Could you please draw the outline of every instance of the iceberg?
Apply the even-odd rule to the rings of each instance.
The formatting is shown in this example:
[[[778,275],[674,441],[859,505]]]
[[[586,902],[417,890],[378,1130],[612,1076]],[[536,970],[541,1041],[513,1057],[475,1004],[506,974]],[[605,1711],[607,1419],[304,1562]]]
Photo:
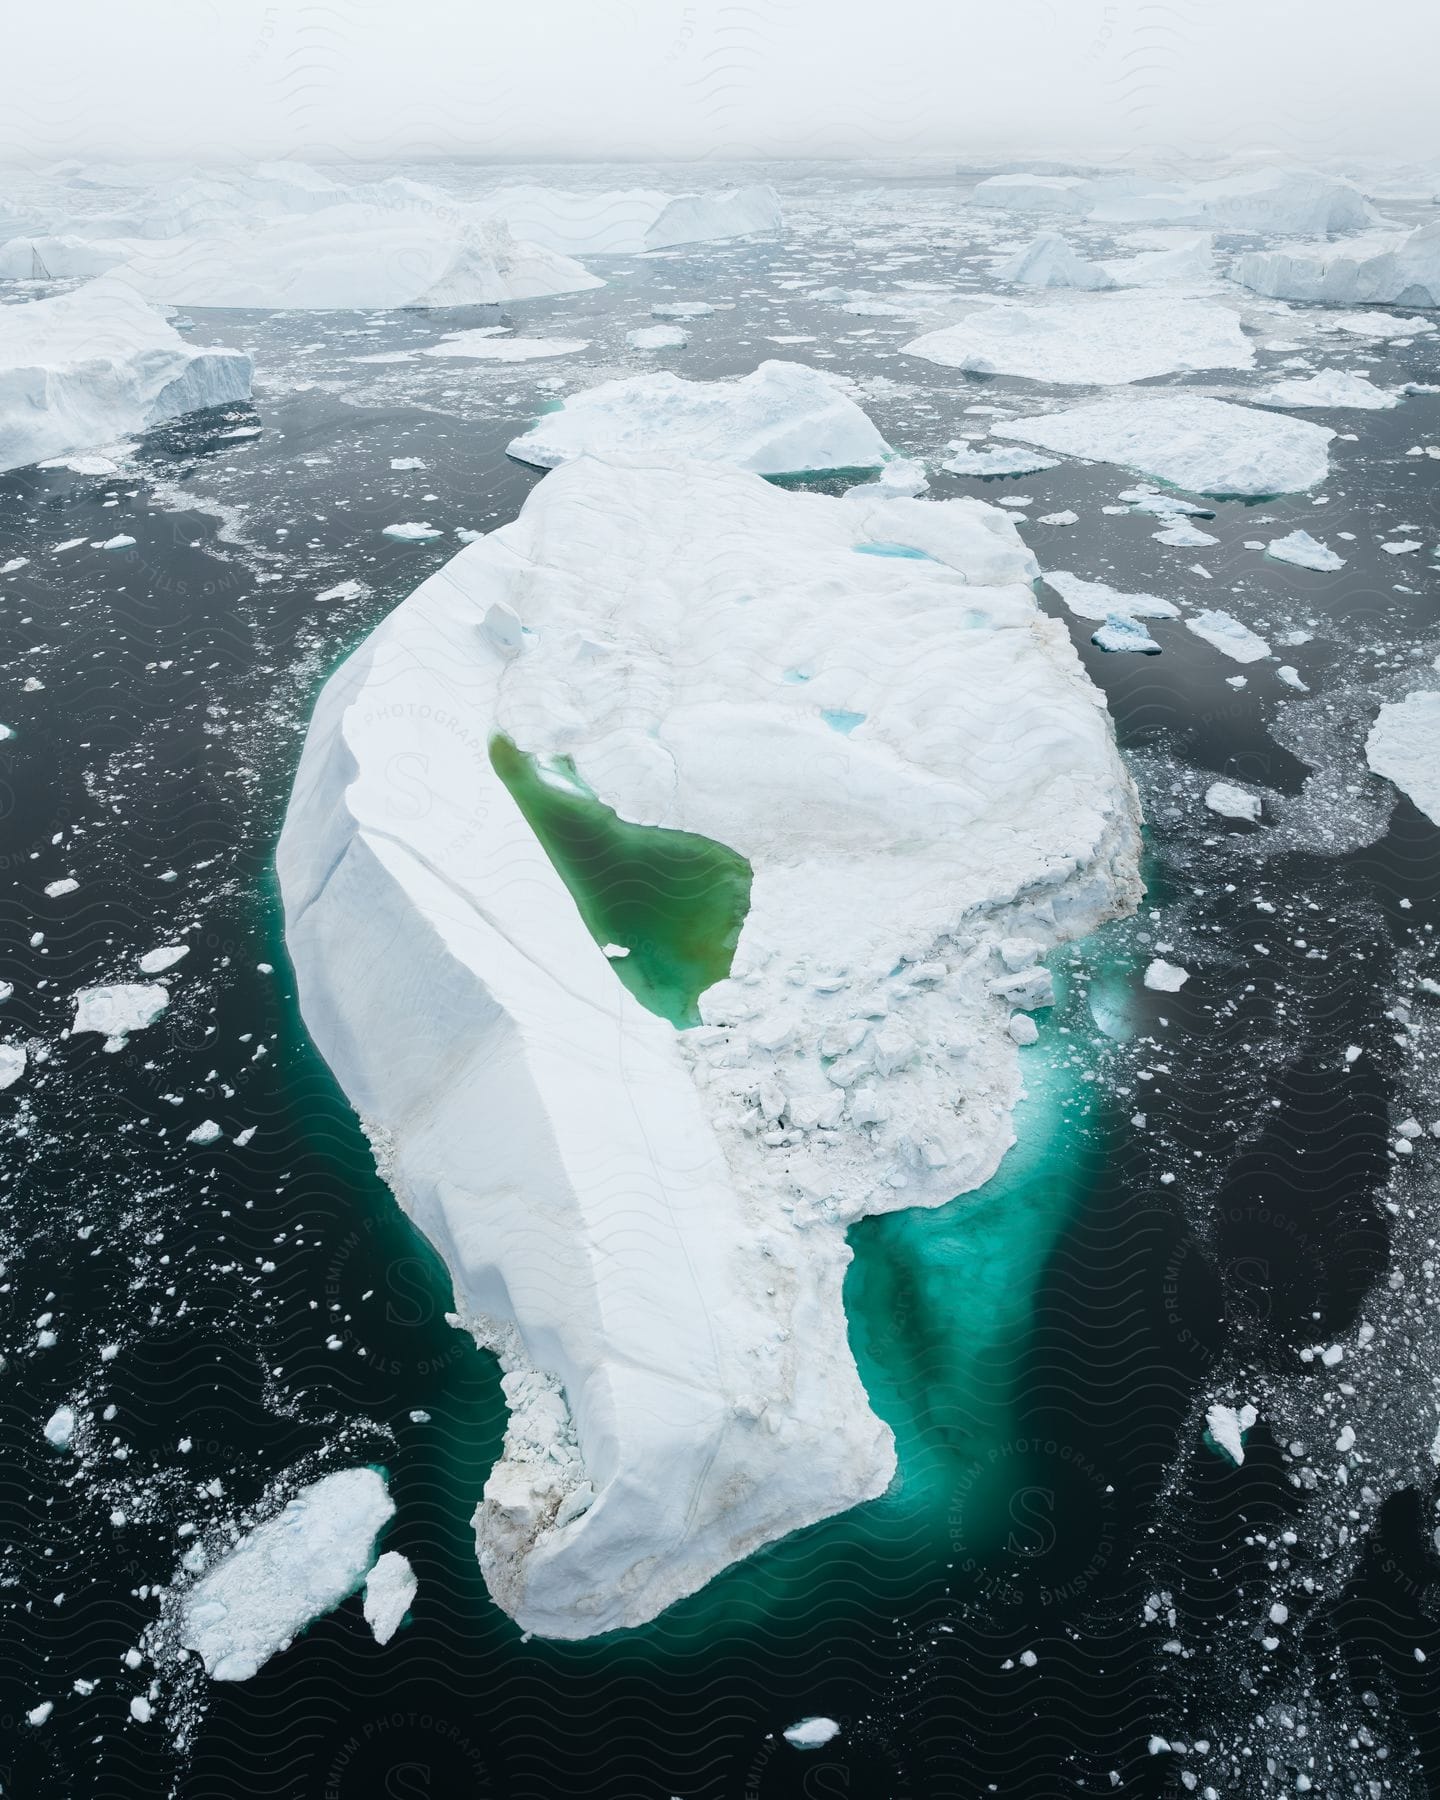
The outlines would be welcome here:
[[[940,466],[944,472],[966,476],[1010,476],[1037,473],[1058,466],[1059,459],[1003,446],[974,448],[960,443]]]
[[[1182,395],[1131,396],[1092,403],[1057,413],[995,424],[995,433],[1071,456],[1119,464],[1187,490],[1220,496],[1255,497],[1307,490],[1324,480],[1328,470],[1327,446],[1335,433],[1327,427],[1202,396]]]
[[[1250,252],[1239,258],[1231,277],[1247,288],[1270,297],[1345,306],[1368,304],[1440,307],[1440,221],[1403,233],[1376,233],[1340,244],[1320,243]]]
[[[346,204],[257,224],[179,237],[143,248],[113,275],[153,301],[192,307],[291,309],[377,309],[495,304],[585,290],[604,284],[570,258],[513,237],[503,221],[468,219],[449,210]]]
[[[1081,257],[1062,235],[1055,233],[1043,233],[1024,250],[1005,262],[997,271],[1000,280],[1023,285],[1090,290],[1100,290],[1114,287],[1117,281],[1105,269]]]
[[[1207,1407],[1206,1428],[1215,1446],[1237,1467],[1243,1465],[1245,1454],[1243,1436],[1258,1420],[1258,1413],[1253,1405],[1245,1404],[1237,1408],[1218,1402]]]
[[[1252,368],[1255,353],[1232,308],[1210,300],[1144,293],[1121,293],[1022,305],[1005,303],[981,307],[959,321],[905,343],[902,351],[947,366],[984,374],[1007,374],[1052,383],[1101,386],[1128,383],[1179,371]]]
[[[516,520],[468,546],[392,612],[326,683],[307,735],[277,855],[287,934],[308,1028],[368,1129],[385,1180],[451,1271],[458,1319],[500,1357],[511,1422],[476,1515],[478,1557],[492,1597],[527,1630],[570,1639],[641,1623],[760,1546],[884,1491],[896,1468],[891,1434],[871,1411],[848,1345],[842,1298],[848,1223],[877,1210],[940,1204],[988,1179],[1010,1142],[1020,1079],[1010,989],[1048,1005],[1047,950],[1133,908],[1138,899],[1139,809],[1104,707],[1060,623],[1042,616],[1030,587],[1038,568],[1005,514],[972,500],[791,493],[723,463],[623,465],[586,455],[541,480]],[[667,1011],[650,924],[612,920],[609,869],[620,854],[639,857],[651,893],[663,858],[696,858],[749,898],[683,901],[700,994]],[[566,852],[555,810],[590,834]],[[426,769],[423,809],[398,785]],[[1010,975],[1019,938],[1033,966]]]
[[[1083,216],[1093,204],[1094,184],[1081,177],[1050,176],[1015,173],[995,175],[978,183],[971,196],[971,204],[1022,211],[1041,211]]]
[[[1104,651],[1114,653],[1132,653],[1155,655],[1161,654],[1161,647],[1135,618],[1125,614],[1117,613],[1108,616],[1091,636],[1091,642]]]
[[[1432,821],[1440,824],[1440,692],[1420,689],[1408,695],[1403,701],[1382,705],[1366,741],[1366,758],[1371,771],[1391,781]]]
[[[633,457],[669,462],[687,458],[728,463],[766,475],[880,467],[895,454],[862,410],[833,379],[806,365],[768,360],[748,375],[734,380],[692,381],[667,371],[618,380],[576,393],[507,446],[509,456],[548,469],[580,456]]]
[[[409,1560],[404,1555],[393,1551],[382,1554],[366,1576],[363,1611],[376,1642],[382,1646],[389,1642],[402,1622],[418,1591],[418,1583]]]
[[[1106,620],[1113,617],[1171,619],[1180,617],[1179,609],[1173,602],[1148,594],[1125,594],[1102,582],[1086,580],[1069,571],[1047,571],[1043,577],[1045,584],[1058,594],[1072,613],[1085,620]]]
[[[481,214],[504,221],[517,236],[564,256],[630,255],[688,244],[770,233],[780,229],[781,215],[778,197],[771,186],[760,184],[710,193],[671,194],[660,190],[638,189],[585,192],[530,185],[501,189],[483,197],[476,205]]]
[[[1162,249],[1142,250],[1129,257],[1110,259],[1099,265],[1119,286],[1137,286],[1167,284],[1208,284],[1216,279],[1213,240],[1209,234],[1200,234],[1183,243]]]
[[[157,983],[96,986],[78,991],[74,997],[75,1010],[71,1030],[72,1034],[95,1032],[105,1035],[104,1049],[111,1053],[123,1048],[130,1034],[154,1023],[169,1006],[169,990]]]
[[[1201,224],[1219,230],[1294,235],[1358,231],[1374,224],[1378,216],[1360,188],[1344,178],[1304,169],[1268,168],[1188,184],[1132,175],[1092,179],[1015,174],[992,177],[976,186],[972,203],[1020,210],[1064,213],[1102,223],[1148,223]]]
[[[1263,802],[1261,796],[1229,782],[1214,782],[1207,787],[1204,797],[1205,807],[1219,816],[1254,823],[1261,819]]]
[[[136,244],[129,240],[98,240],[72,234],[55,236],[14,237],[0,245],[0,278],[28,280],[55,280],[92,277],[104,274],[127,261],[135,254]]]
[[[180,1596],[177,1633],[180,1645],[199,1655],[213,1680],[248,1680],[274,1655],[288,1647],[298,1633],[358,1590],[375,1561],[375,1542],[395,1511],[383,1473],[367,1467],[338,1471],[303,1488],[281,1512],[254,1528]]]
[[[588,340],[568,338],[525,338],[499,334],[492,326],[446,334],[436,343],[425,348],[423,354],[434,358],[494,361],[507,363],[550,359],[577,354],[588,347]]]
[[[1387,410],[1399,405],[1398,396],[1373,384],[1365,377],[1334,369],[1326,369],[1308,377],[1282,380],[1261,391],[1256,397],[1262,404],[1308,408],[1351,408],[1369,410]]]
[[[1214,609],[1204,609],[1184,619],[1188,630],[1237,663],[1248,664],[1270,656],[1270,645],[1227,612]]]
[[[252,366],[249,356],[237,350],[191,346],[126,285],[104,277],[65,295],[0,308],[0,470],[21,467],[138,433],[193,411],[244,401],[250,395]]]

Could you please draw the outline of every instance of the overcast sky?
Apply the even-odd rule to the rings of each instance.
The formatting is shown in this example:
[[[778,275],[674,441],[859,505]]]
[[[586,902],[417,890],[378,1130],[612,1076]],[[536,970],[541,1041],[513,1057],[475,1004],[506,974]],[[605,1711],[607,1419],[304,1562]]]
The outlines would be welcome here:
[[[49,160],[67,155],[184,156],[215,151],[306,156],[655,159],[673,157],[1098,155],[1181,150],[1297,156],[1384,154],[1439,159],[1440,0],[995,0],[606,0],[9,0],[0,36],[8,78],[0,122],[0,160]]]

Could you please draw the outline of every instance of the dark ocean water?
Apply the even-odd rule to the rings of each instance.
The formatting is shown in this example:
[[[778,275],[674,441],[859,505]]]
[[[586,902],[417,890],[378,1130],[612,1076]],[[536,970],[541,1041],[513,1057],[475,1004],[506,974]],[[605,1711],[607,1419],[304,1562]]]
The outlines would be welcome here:
[[[110,478],[31,470],[0,477],[0,579],[5,740],[0,758],[0,1024],[31,1047],[31,1070],[0,1101],[7,1178],[0,1332],[0,1782],[10,1795],[500,1796],[522,1800],[1024,1798],[1093,1791],[1141,1794],[1293,1792],[1307,1741],[1329,1758],[1312,1792],[1440,1793],[1440,1563],[1435,1550],[1433,1361],[1423,1327],[1376,1308],[1395,1273],[1424,1293],[1429,1141],[1400,1168],[1394,1124],[1430,1096],[1428,1002],[1413,989],[1440,909],[1437,829],[1366,771],[1356,749],[1376,702],[1424,684],[1437,651],[1435,460],[1404,453],[1438,434],[1433,396],[1385,413],[1315,415],[1341,432],[1326,498],[1217,504],[1206,582],[1142,515],[1104,515],[1130,475],[1078,464],[1003,483],[934,477],[932,495],[1035,496],[1028,515],[1074,508],[1079,524],[1023,528],[1044,566],[1232,610],[1267,633],[1314,632],[1279,651],[1313,692],[1304,696],[1164,625],[1160,658],[1105,656],[1069,621],[1147,800],[1147,912],[1059,959],[1063,1004],[1027,1060],[1019,1144],[988,1189],[942,1208],[859,1225],[846,1301],[861,1372],[902,1449],[895,1491],[750,1559],[639,1632],[573,1645],[526,1641],[483,1590],[468,1522],[504,1430],[496,1367],[446,1323],[447,1279],[379,1182],[357,1122],[306,1038],[283,945],[271,857],[310,704],[324,676],[458,541],[513,516],[537,476],[503,454],[545,400],[531,370],[437,375],[454,390],[403,401],[410,366],[344,373],[353,331],[379,352],[509,314],[444,315],[204,317],[199,333],[257,349],[257,405],[154,434]],[[525,307],[522,324],[615,335],[673,291],[735,300],[695,333],[686,373],[738,374],[772,351],[848,372],[892,443],[933,457],[970,404],[1034,404],[1030,384],[959,376],[893,354],[914,328],[773,297],[787,270],[874,286],[876,256],[904,256],[904,273],[981,280],[933,203],[912,222],[892,196],[866,242],[821,210],[790,240],[618,263],[607,288]],[[127,1716],[155,1671],[126,1668],[194,1522],[203,1534],[332,1467],[383,1464],[398,1510],[385,1544],[408,1554],[421,1581],[412,1624],[381,1650],[350,1600],[245,1684],[168,1684],[148,1725]],[[1381,1354],[1351,1375],[1374,1420],[1374,1503],[1355,1500],[1362,1550],[1306,1525],[1317,1501],[1274,1415],[1329,1417],[1297,1354],[1375,1317]],[[76,987],[134,975],[144,950],[188,942],[165,1017],[115,1055],[65,1032]],[[1244,1392],[1269,1396],[1239,1469],[1201,1447],[1197,1405]],[[1296,802],[1271,836],[1206,815],[1198,796],[1222,774]],[[1244,545],[1302,525],[1343,548],[1348,567],[1333,578],[1277,565]],[[1253,1626],[1284,1562],[1308,1556],[1315,1597],[1269,1651]],[[1435,377],[1425,338],[1348,357],[1382,383]],[[826,1750],[802,1755],[778,1733],[817,1711],[845,1727]],[[40,1426],[64,1399],[86,1418],[74,1457],[49,1450]],[[1138,970],[1166,949],[1193,974],[1179,995],[1144,990]],[[447,534],[415,546],[379,534],[414,518]],[[1427,549],[1398,559],[1378,547],[1408,522]],[[349,577],[368,591],[333,605],[314,596]],[[185,1141],[205,1118],[225,1130],[211,1147]],[[814,345],[770,346],[765,326]]]

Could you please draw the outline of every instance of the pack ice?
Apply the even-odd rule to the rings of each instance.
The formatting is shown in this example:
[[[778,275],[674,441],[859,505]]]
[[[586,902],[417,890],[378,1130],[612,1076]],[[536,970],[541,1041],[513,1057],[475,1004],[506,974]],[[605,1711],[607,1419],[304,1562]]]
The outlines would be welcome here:
[[[1253,291],[1276,298],[1336,305],[1383,304],[1430,307],[1440,306],[1440,221],[1403,233],[1374,233],[1339,243],[1310,243],[1249,252],[1239,258],[1232,271],[1233,278]]]
[[[1328,470],[1327,447],[1335,432],[1312,422],[1195,395],[1136,395],[994,425],[994,433],[1067,455],[1120,464],[1187,490],[1215,495],[1250,497],[1305,490],[1323,481]]]
[[[1081,385],[1124,384],[1178,371],[1252,368],[1255,354],[1234,310],[1212,301],[1169,294],[1117,293],[1077,296],[1026,305],[1004,304],[981,306],[959,321],[905,343],[903,351],[946,366],[984,374],[1008,374],[1046,382]]]
[[[848,1346],[841,1295],[848,1223],[872,1211],[942,1203],[986,1180],[1007,1149],[1019,1079],[1011,1009],[1050,1004],[1045,952],[1137,903],[1138,807],[1104,708],[1060,624],[1041,615],[1029,584],[1037,566],[1003,513],[970,500],[798,495],[719,463],[624,466],[585,456],[540,481],[517,520],[467,547],[392,613],[327,683],[309,729],[277,856],[289,938],[307,1024],[369,1131],[397,1199],[450,1265],[459,1319],[501,1356],[510,1427],[474,1522],[489,1591],[526,1629],[570,1639],[643,1622],[755,1548],[884,1491],[896,1468],[891,1434],[870,1410]],[[490,761],[497,732],[634,823],[698,833],[749,859],[754,884],[729,976],[703,993],[700,1026],[679,1031],[635,1000],[599,942]],[[424,769],[425,805],[413,806],[408,773]]]
[[[114,274],[150,299],[182,306],[299,309],[373,309],[496,304],[587,289],[604,284],[569,257],[514,238],[503,221],[468,218],[452,209],[344,204],[309,213],[177,237],[142,246]]]
[[[252,366],[249,356],[237,350],[192,346],[127,286],[104,277],[65,295],[0,308],[0,469],[16,468],[137,433],[189,412],[245,400],[250,395]]]
[[[548,469],[582,455],[649,459],[668,462],[686,458],[726,462],[765,475],[881,466],[895,454],[859,406],[831,378],[806,365],[768,360],[745,377],[723,381],[691,381],[669,371],[608,382],[569,397],[560,409],[541,417],[530,431],[509,442],[508,455]]]

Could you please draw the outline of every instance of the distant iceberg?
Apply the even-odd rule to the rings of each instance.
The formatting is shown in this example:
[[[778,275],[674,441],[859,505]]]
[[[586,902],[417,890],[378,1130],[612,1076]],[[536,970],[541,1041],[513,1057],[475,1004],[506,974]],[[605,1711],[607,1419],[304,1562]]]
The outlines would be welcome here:
[[[1022,285],[1089,290],[1103,290],[1117,285],[1115,279],[1103,268],[1083,258],[1061,234],[1052,232],[1042,234],[1023,250],[1001,264],[996,272],[1000,280]]]
[[[1041,616],[1029,585],[1038,570],[1008,517],[975,501],[794,494],[721,464],[617,466],[586,455],[541,480],[517,519],[468,547],[399,606],[328,682],[312,720],[277,858],[305,1021],[369,1130],[384,1178],[450,1267],[459,1318],[500,1356],[511,1424],[476,1517],[478,1557],[492,1596],[528,1630],[569,1639],[641,1623],[754,1549],[885,1490],[896,1467],[891,1434],[870,1409],[848,1345],[842,1299],[848,1223],[877,1210],[942,1203],[986,1180],[1009,1145],[1020,1078],[1012,1011],[1051,1003],[1045,951],[1136,905],[1139,810],[1104,707],[1060,623]],[[561,792],[629,834],[709,845],[752,871],[732,965],[699,996],[700,1024],[681,1031],[636,998],[641,947],[587,922],[586,880],[609,892],[604,859],[563,875],[510,788],[530,757],[531,795]],[[400,805],[396,780],[425,766],[427,805]]]
[[[1092,178],[1000,174],[980,183],[973,192],[972,204],[1024,211],[1062,213],[1103,223],[1147,223],[1197,224],[1218,230],[1284,235],[1359,231],[1375,224],[1379,217],[1359,187],[1345,178],[1304,169],[1263,168],[1198,182],[1184,182],[1129,175]]]
[[[1440,307],[1440,221],[1403,233],[1377,233],[1347,242],[1290,245],[1241,255],[1232,271],[1234,280],[1263,295],[1297,301],[1346,306],[1369,304]]]
[[[57,297],[0,307],[0,469],[15,468],[117,440],[197,410],[244,401],[250,396],[252,367],[249,356],[237,350],[191,345],[127,285],[106,277]]]
[[[567,256],[632,255],[650,250],[775,232],[781,224],[780,204],[774,189],[767,185],[677,195],[653,189],[574,191],[544,186],[518,186],[498,190],[476,202],[477,211],[505,221],[516,235]]]

